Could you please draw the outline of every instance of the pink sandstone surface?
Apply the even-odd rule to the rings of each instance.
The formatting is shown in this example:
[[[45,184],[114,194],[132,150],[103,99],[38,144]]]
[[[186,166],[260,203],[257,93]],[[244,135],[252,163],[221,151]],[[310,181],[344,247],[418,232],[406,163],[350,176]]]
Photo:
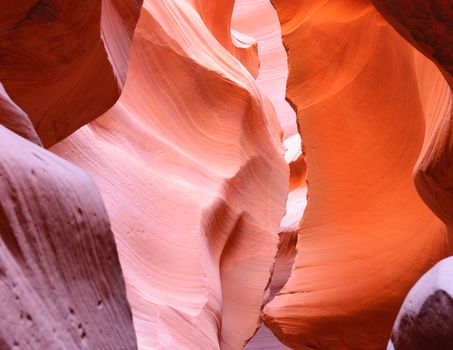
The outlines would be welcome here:
[[[226,42],[219,42],[205,25],[195,6],[190,3],[167,0],[161,2],[145,1],[135,34],[126,84],[119,102],[107,113],[52,148],[54,152],[88,170],[94,177],[103,195],[115,234],[132,309],[139,347],[149,348],[196,349],[241,349],[260,324],[260,311],[265,299],[277,249],[279,224],[284,212],[288,174],[283,157],[283,147],[280,141],[280,128],[271,104],[260,92],[251,73],[228,51]],[[224,16],[231,16],[230,8],[220,8]],[[219,30],[213,33],[221,39],[225,34]]]
[[[91,177],[81,169],[0,126],[0,189],[1,193],[0,214],[0,302],[2,313],[0,320],[0,349],[136,349],[136,341],[129,304],[126,299],[124,282],[107,214],[100,195]]]

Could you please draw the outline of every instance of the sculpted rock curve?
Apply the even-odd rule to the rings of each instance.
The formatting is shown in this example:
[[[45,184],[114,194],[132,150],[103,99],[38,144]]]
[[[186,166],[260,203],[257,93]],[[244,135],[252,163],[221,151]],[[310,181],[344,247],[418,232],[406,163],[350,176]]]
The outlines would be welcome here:
[[[296,259],[289,281],[264,310],[264,321],[284,343],[295,349],[314,347],[324,349],[382,349],[386,344],[394,318],[405,295],[414,282],[436,262],[451,253],[448,229],[424,204],[415,189],[412,173],[425,141],[425,121],[432,113],[442,121],[452,94],[438,70],[431,89],[423,76],[425,70],[435,73],[433,64],[410,45],[384,20],[369,1],[347,0],[310,3],[299,1],[274,0],[282,27],[283,40],[288,50],[290,70],[287,94],[297,109],[298,118],[307,170],[309,200],[300,228]],[[428,104],[419,91],[431,96]]]
[[[79,168],[0,126],[0,190],[2,197],[0,204],[0,303],[3,315],[0,321],[0,348],[5,349],[121,349],[136,349],[136,341],[129,304],[126,299],[125,287],[107,214],[99,193],[90,176]]]
[[[111,219],[132,308],[139,346],[145,348],[210,349],[241,349],[260,324],[260,312],[268,293],[268,285],[277,250],[279,221],[283,215],[288,182],[288,170],[283,158],[280,128],[271,104],[260,92],[251,73],[217,40],[192,1],[145,1],[134,37],[128,76],[121,98],[110,111],[52,148],[54,152],[84,167],[94,176],[103,196]]]
[[[128,55],[134,27],[138,17],[141,1],[133,0],[124,1],[112,0],[19,0],[7,0],[0,3],[0,80],[11,99],[28,115],[44,145],[49,147],[108,110],[118,98],[126,76]]]

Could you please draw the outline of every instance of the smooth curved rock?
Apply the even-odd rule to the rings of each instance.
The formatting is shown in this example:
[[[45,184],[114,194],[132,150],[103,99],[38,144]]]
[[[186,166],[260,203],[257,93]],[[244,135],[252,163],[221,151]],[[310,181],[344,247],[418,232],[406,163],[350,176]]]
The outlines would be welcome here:
[[[2,196],[0,203],[0,303],[2,314],[0,321],[0,349],[136,349],[136,341],[129,304],[126,299],[125,287],[107,214],[98,191],[89,175],[77,167],[0,126],[0,192]]]
[[[133,312],[139,347],[174,349],[241,349],[260,325],[260,312],[268,293],[270,276],[277,250],[279,220],[283,215],[288,183],[288,170],[283,158],[280,128],[271,104],[260,92],[253,77],[245,67],[220,44],[205,25],[197,9],[188,1],[145,1],[134,38],[127,81],[119,102],[107,113],[52,148],[54,152],[82,166],[92,174],[101,190],[111,219]]]
[[[397,317],[392,333],[391,339],[387,348],[389,350],[423,350],[427,349],[446,350],[450,350],[453,343],[453,256],[439,262],[420,279],[411,290],[407,296]]]
[[[435,214],[446,224],[449,232],[453,233],[453,123],[452,89],[434,64],[425,64],[424,56],[418,55],[415,60],[415,65],[417,72],[417,80],[421,104],[426,123],[423,147],[414,170],[415,185],[421,197]]]
[[[413,183],[412,173],[419,154],[432,149],[427,145],[422,152],[425,137],[436,137],[428,130],[425,134],[425,119],[443,121],[451,92],[432,63],[411,46],[383,19],[370,2],[355,0],[311,2],[274,0],[281,21],[283,38],[289,57],[288,97],[296,105],[308,177],[308,204],[301,224],[296,259],[289,281],[264,310],[264,322],[285,344],[295,349],[384,349],[398,309],[406,293],[418,278],[435,263],[452,252],[446,227],[422,202]],[[430,70],[433,90],[422,75],[425,70]],[[431,95],[427,101],[422,94]]]
[[[138,17],[141,1],[133,0],[122,1],[114,0],[37,0],[7,0],[0,3],[0,79],[11,99],[28,115],[43,143],[47,147],[62,139],[109,109],[119,97],[127,70],[127,62],[133,30]]]
[[[260,64],[258,56],[258,49],[256,40],[250,36],[245,35],[232,29],[231,25],[233,13],[233,9],[235,6],[235,0],[186,0],[187,3],[192,5],[201,18],[204,24],[221,45],[240,61],[249,71],[256,78]]]
[[[421,196],[432,210],[453,230],[453,196],[452,192],[453,184],[453,114],[450,91],[453,86],[453,35],[451,21],[453,14],[453,7],[447,1],[437,0],[427,2],[415,0],[408,0],[397,2],[382,0],[372,0],[376,7],[401,35],[435,63],[450,86],[450,89],[434,67],[418,64],[419,72],[419,86],[423,86],[420,91],[427,126],[424,145],[418,162],[414,171],[416,186]],[[417,61],[424,61],[420,57]]]

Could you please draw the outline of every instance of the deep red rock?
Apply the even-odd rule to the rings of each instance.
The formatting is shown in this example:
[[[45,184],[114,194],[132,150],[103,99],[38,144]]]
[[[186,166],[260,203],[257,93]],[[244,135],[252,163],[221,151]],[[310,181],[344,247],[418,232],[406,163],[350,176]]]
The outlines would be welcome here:
[[[119,97],[126,75],[129,50],[134,27],[139,15],[141,1],[131,0],[122,2],[110,0],[41,0],[37,1],[23,0],[7,0],[0,3],[0,81],[13,101],[28,115],[43,143],[47,147],[62,139],[109,109]]]

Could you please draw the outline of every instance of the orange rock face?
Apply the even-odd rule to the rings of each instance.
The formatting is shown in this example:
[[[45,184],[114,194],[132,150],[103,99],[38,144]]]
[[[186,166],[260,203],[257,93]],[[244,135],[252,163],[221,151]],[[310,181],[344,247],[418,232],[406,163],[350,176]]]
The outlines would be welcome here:
[[[453,197],[451,191],[453,184],[453,170],[451,163],[453,152],[453,138],[452,134],[453,120],[453,115],[451,103],[451,94],[444,81],[433,67],[419,63],[416,67],[420,70],[419,79],[419,84],[422,88],[420,92],[426,123],[426,132],[424,146],[415,171],[415,183],[421,196],[429,206],[449,227],[453,227]],[[453,71],[453,36],[451,32],[451,19],[453,15],[453,9],[447,1],[437,0],[427,3],[414,0],[408,0],[400,2],[393,2],[382,0],[372,0],[375,5],[401,35],[435,63],[452,89],[453,83],[452,75]]]
[[[409,44],[383,19],[372,5],[366,1],[347,0],[310,3],[299,1],[274,1],[282,24],[283,40],[289,51],[290,74],[288,84],[288,96],[297,108],[309,183],[309,200],[300,228],[296,261],[289,280],[282,290],[264,309],[264,321],[284,343],[295,349],[317,348],[322,349],[384,349],[395,316],[404,296],[416,280],[437,261],[451,252],[446,226],[430,210],[434,210],[443,220],[448,210],[436,210],[437,205],[449,206],[451,202],[437,197],[429,208],[423,203],[414,186],[412,173],[440,154],[451,161],[451,153],[439,153],[430,145],[445,139],[436,147],[450,147],[449,139],[439,138],[439,134],[447,131],[437,126],[449,118],[451,111],[451,91],[437,68]]]

